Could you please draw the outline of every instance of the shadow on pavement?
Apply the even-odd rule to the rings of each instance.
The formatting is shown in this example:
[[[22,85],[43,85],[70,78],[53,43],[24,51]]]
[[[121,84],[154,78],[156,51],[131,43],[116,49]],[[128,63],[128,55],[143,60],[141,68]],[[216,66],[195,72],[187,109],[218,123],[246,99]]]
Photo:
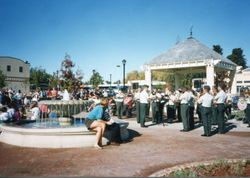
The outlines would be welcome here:
[[[138,132],[134,130],[128,129],[129,135],[129,139],[125,142],[129,142],[133,141],[133,138],[141,136],[141,135],[143,135]]]

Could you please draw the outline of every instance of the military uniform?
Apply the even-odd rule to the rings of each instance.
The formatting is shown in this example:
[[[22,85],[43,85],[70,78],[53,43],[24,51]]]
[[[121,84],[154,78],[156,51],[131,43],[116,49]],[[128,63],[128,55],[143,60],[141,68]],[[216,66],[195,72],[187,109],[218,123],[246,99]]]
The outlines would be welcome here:
[[[211,105],[212,107],[213,96],[208,93],[206,93],[200,97],[198,101],[200,104],[201,102],[201,113],[203,126],[204,130],[204,134],[201,136],[211,136],[211,119],[212,113],[212,109]]]
[[[180,103],[181,115],[183,126],[183,130],[181,131],[188,131],[190,130],[189,117],[189,107],[188,105],[190,97],[189,93],[186,90],[180,97]]]
[[[248,127],[250,127],[250,96],[249,96],[245,99],[247,99],[247,103],[246,114],[246,119],[248,123]]]
[[[174,118],[175,118],[175,111],[176,113],[175,106],[175,102],[176,98],[174,94],[170,93],[169,95],[169,99],[167,105],[167,116],[168,122],[172,123]]]
[[[148,106],[149,94],[147,92],[147,88],[144,88],[142,92],[140,94],[140,123],[141,127],[146,127],[145,124],[147,110]]]
[[[157,94],[154,90],[154,92],[152,92],[150,96],[152,111],[152,121],[154,124],[159,122],[159,106],[160,102],[158,96],[157,98]]]
[[[217,106],[217,110],[218,110],[217,114],[218,130],[220,134],[224,134],[225,130],[225,116],[224,118],[225,110],[225,104],[227,97],[226,93],[222,90],[220,90],[217,94],[214,99]]]
[[[136,106],[135,105],[136,109],[136,115],[137,123],[140,123],[140,89],[137,89],[139,90],[135,93],[134,98]]]

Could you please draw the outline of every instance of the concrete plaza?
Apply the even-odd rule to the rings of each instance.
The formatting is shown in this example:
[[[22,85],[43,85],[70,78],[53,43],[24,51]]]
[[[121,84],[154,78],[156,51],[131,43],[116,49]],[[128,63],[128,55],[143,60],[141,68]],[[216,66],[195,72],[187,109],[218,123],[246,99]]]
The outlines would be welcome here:
[[[182,123],[180,123],[152,125],[150,121],[146,122],[147,128],[142,128],[136,122],[134,117],[130,119],[126,119],[129,123],[128,129],[129,129],[131,140],[118,146],[108,145],[101,150],[97,150],[91,147],[87,148],[48,149],[31,148],[19,147],[0,143],[0,176],[54,176],[69,177],[73,176],[96,177],[113,177],[126,176],[130,177],[137,176],[147,176],[159,170],[176,165],[195,162],[223,159],[235,159],[250,158],[250,130],[246,124],[242,124],[242,121],[230,120],[227,123],[227,128],[229,131],[225,134],[215,134],[210,137],[202,137],[203,127],[197,125],[197,128],[189,132],[179,132],[182,128]]]

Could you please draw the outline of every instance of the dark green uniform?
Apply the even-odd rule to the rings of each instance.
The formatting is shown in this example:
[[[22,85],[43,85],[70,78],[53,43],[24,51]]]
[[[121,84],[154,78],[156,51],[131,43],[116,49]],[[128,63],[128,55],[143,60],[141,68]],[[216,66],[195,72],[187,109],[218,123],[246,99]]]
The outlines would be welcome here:
[[[202,107],[202,119],[204,130],[204,135],[206,136],[210,136],[211,134],[211,122],[212,112],[212,108],[210,107]]]
[[[138,99],[136,102],[136,113],[137,123],[140,123],[140,102]]]
[[[151,104],[152,108],[152,122],[155,123],[159,123],[159,101],[153,100]]]
[[[218,112],[217,114],[218,128],[219,133],[222,134],[225,132],[225,119],[224,115],[225,111],[225,104],[223,103],[219,103],[221,104],[217,104]]]

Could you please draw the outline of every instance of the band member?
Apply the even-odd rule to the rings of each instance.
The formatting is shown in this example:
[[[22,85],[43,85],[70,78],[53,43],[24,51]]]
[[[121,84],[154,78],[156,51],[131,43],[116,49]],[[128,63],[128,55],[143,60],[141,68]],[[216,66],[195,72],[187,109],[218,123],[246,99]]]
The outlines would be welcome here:
[[[151,93],[150,98],[152,110],[152,120],[153,124],[159,123],[159,108],[161,95],[158,93],[156,89],[152,89],[154,90]]]
[[[176,96],[175,95],[173,92],[169,91],[168,95],[169,97],[169,99],[167,103],[167,119],[169,123],[172,123],[174,119],[176,114],[174,113],[176,112],[175,107]]]
[[[225,86],[226,85],[222,84],[218,87],[218,92],[214,99],[217,106],[218,111],[217,115],[218,129],[218,130],[220,134],[224,134],[225,130],[225,120],[224,116],[225,112],[225,104],[227,97],[226,93],[224,92]]]
[[[245,92],[245,98],[247,103],[246,114],[246,121],[248,122],[248,126],[246,127],[250,127],[250,90],[249,90]]]
[[[125,95],[124,94],[122,91],[123,90],[119,90],[117,94],[116,93],[116,98],[115,99],[116,103],[117,115],[119,119],[121,119],[123,114],[123,103]]]
[[[145,124],[146,117],[147,107],[148,109],[149,96],[148,91],[148,87],[146,84],[140,94],[140,123],[141,127],[148,127]]]
[[[202,123],[202,114],[201,116],[202,111],[202,107],[201,103],[197,102],[197,105],[196,112],[198,115],[198,117],[199,121],[197,122]],[[203,89],[204,88],[201,88],[198,93],[198,101],[200,97],[204,94]]]
[[[203,136],[211,136],[211,124],[212,108],[213,97],[210,93],[209,95],[210,87],[208,86],[204,86],[203,88],[204,94],[198,99],[198,103],[201,103],[201,110],[203,126],[204,130],[204,134],[200,135]]]
[[[182,93],[180,97],[180,102],[181,106],[180,107],[181,111],[181,115],[183,126],[183,130],[180,131],[189,131],[190,129],[189,124],[190,126],[189,121],[189,109],[188,104],[190,99],[190,95],[187,90],[187,88],[183,88],[182,91]]]
[[[136,107],[135,105],[136,109],[136,113],[137,123],[140,123],[140,96],[141,88],[138,88],[134,96],[134,99],[136,103]]]
[[[190,130],[194,129],[194,112],[195,106],[194,108],[195,102],[195,98],[196,98],[194,94],[194,91],[192,90],[188,90],[189,96],[190,97],[188,102],[189,110],[189,128]]]
[[[130,92],[125,96],[124,100],[124,104],[123,102],[124,106],[124,114],[122,115],[126,115],[127,119],[128,118],[132,117],[133,100],[133,96],[131,92]]]
[[[218,111],[216,103],[214,101],[214,104],[212,106],[212,125],[217,125],[218,124],[217,119]],[[215,86],[212,87],[211,95],[214,97],[217,95],[218,91],[217,87]]]

